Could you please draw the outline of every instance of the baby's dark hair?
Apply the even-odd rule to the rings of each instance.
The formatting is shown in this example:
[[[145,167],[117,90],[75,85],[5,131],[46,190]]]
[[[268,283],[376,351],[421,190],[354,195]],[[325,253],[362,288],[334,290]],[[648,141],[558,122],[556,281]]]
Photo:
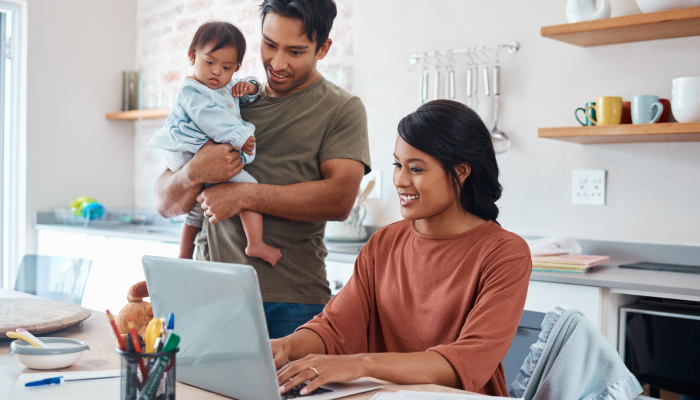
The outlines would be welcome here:
[[[198,28],[193,38],[190,46],[188,52],[197,52],[209,44],[214,43],[214,45],[210,52],[216,51],[222,48],[231,47],[235,47],[238,53],[237,63],[241,65],[246,49],[246,41],[241,31],[231,23],[219,21],[211,21],[205,23]]]

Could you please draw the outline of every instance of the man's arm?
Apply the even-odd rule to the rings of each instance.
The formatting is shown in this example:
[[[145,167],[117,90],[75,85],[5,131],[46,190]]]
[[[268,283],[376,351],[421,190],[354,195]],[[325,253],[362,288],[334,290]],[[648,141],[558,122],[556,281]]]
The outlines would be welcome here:
[[[183,168],[174,173],[167,169],[157,180],[155,184],[155,207],[163,217],[172,217],[185,214],[193,208],[197,196],[200,192],[204,183],[212,183],[225,182],[240,172],[244,166],[240,159],[240,153],[234,150],[230,144],[216,144],[209,140]]]
[[[214,186],[203,191],[197,198],[210,221],[214,223],[227,219],[237,214],[242,210],[248,210],[298,221],[341,221],[347,218],[355,201],[364,172],[364,163],[349,159],[331,159],[320,163],[320,169],[323,179],[319,181],[313,181],[281,186],[275,185],[244,183],[227,183]]]

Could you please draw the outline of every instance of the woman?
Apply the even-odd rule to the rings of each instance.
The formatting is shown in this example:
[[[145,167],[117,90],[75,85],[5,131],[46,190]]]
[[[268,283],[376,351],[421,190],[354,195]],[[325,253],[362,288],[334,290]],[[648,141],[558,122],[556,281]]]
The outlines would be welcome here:
[[[492,395],[508,396],[501,363],[511,343],[524,307],[531,269],[530,250],[520,237],[501,228],[496,221],[499,210],[495,203],[500,197],[502,189],[498,181],[498,169],[489,132],[474,111],[458,102],[441,100],[427,103],[400,121],[394,155],[395,165],[393,180],[399,195],[403,220],[383,228],[373,235],[358,256],[352,278],[318,316],[289,336],[270,341],[277,368],[294,359],[277,373],[282,394],[307,380],[312,380],[301,394],[309,393],[324,383],[353,380],[365,376],[406,384],[431,383]]]

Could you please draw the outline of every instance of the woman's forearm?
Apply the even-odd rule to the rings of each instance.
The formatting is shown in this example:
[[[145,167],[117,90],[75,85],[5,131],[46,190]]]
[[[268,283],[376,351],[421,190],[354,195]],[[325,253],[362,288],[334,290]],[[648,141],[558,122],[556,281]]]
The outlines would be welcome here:
[[[461,388],[459,377],[452,366],[442,355],[433,351],[411,353],[377,353],[365,354],[363,358],[366,372],[366,376],[400,384],[433,384],[455,388]]]
[[[309,329],[302,329],[284,338],[289,341],[289,348],[288,357],[290,361],[297,360],[302,358],[310,354],[325,354],[327,353],[324,342],[317,333]]]

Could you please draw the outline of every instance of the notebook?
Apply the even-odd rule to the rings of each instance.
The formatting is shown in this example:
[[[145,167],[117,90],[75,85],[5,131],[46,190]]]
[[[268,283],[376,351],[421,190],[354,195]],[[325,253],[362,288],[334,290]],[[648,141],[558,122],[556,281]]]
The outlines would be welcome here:
[[[120,378],[70,382],[34,387],[24,387],[25,383],[48,378],[62,376],[66,379],[90,378],[108,376],[120,375],[122,371],[116,370],[84,371],[69,372],[65,371],[59,371],[40,373],[21,374],[15,386],[13,400],[20,400],[89,400],[120,400]]]

